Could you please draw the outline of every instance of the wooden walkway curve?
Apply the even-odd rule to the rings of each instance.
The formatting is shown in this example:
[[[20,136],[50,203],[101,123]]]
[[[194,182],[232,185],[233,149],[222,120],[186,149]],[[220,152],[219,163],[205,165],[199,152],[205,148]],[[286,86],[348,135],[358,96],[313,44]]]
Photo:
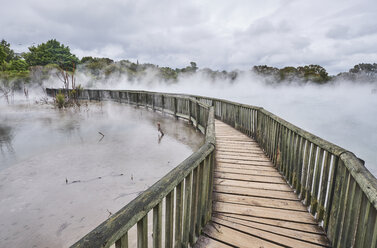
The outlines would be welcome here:
[[[313,217],[299,200],[294,192],[254,140],[222,122],[216,120],[216,164],[214,177],[213,210],[211,222],[205,227],[195,247],[315,247],[331,247],[328,239]]]

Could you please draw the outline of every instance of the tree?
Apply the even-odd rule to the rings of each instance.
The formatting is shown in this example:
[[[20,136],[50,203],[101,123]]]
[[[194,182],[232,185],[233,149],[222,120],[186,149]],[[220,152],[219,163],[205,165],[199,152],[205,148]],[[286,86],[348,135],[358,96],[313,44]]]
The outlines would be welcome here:
[[[329,80],[329,77],[327,71],[322,66],[316,65],[307,65],[309,66],[299,67],[297,68],[298,72],[307,80],[313,81],[316,82],[321,83],[325,82]]]
[[[3,59],[7,62],[9,62],[14,59],[15,59],[14,51],[10,48],[10,44],[3,39],[2,39],[0,43],[0,46],[5,54],[5,59]],[[0,64],[1,62],[1,57],[0,59]]]
[[[356,74],[360,73],[364,73],[365,75],[370,76],[374,74],[377,74],[377,65],[376,63],[372,64],[366,63],[362,63],[357,65],[356,65],[351,69],[349,71],[350,73],[354,73]]]
[[[108,66],[114,64],[114,61],[108,58],[84,57],[83,56],[80,63],[82,64],[81,67],[82,69],[87,70],[93,75],[97,76],[101,75]]]
[[[1,45],[0,48],[0,70],[4,70],[5,64],[6,54],[3,47]]]
[[[18,71],[27,71],[29,66],[28,65],[25,60],[19,59],[15,59],[17,60],[12,60],[8,63],[7,68],[7,70]]]
[[[185,74],[185,72],[192,73],[196,72],[198,68],[196,63],[194,62],[190,62],[190,66],[188,66],[184,68],[180,69],[180,72],[184,72]]]
[[[193,71],[196,72],[198,68],[196,62],[190,62],[190,65]]]
[[[52,39],[35,47],[36,46],[29,47],[29,52],[24,54],[24,57],[27,63],[31,66],[35,66],[39,65],[44,66],[50,64],[56,64],[60,66],[63,70],[67,70],[71,71],[73,67],[72,65],[76,65],[79,61],[75,55],[70,52],[70,48],[67,46],[65,46],[56,40]]]
[[[288,81],[292,81],[297,79],[300,75],[299,71],[294,67],[290,66],[288,66],[279,70],[280,80],[284,81],[284,80]]]
[[[279,73],[279,69],[275,67],[271,67],[266,65],[257,65],[259,66],[254,66],[252,69],[255,73],[260,74],[266,76],[274,76],[278,74]]]

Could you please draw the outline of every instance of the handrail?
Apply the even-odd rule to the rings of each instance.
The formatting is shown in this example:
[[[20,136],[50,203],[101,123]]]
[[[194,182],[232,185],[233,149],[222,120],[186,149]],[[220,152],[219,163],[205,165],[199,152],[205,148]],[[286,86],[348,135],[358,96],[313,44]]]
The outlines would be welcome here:
[[[213,98],[197,97],[204,102],[210,101],[217,111],[216,117],[245,133],[255,138],[264,151],[287,181],[295,190],[299,197],[322,226],[328,237],[334,247],[375,247],[377,242],[377,180],[364,165],[362,161],[351,152],[314,135],[290,123],[262,108],[240,104]]]
[[[207,142],[214,144],[214,126],[211,122],[216,117],[255,139],[280,172],[295,191],[298,197],[323,227],[329,239],[334,247],[375,247],[377,242],[377,180],[365,167],[362,161],[349,151],[312,134],[290,123],[262,108],[215,98],[183,94],[171,94],[142,91],[107,91],[114,93],[132,95],[146,95],[150,94],[164,98],[189,99],[191,103],[188,111],[177,111],[177,107],[166,104],[167,111],[171,113],[193,121],[202,132],[207,134]],[[208,113],[206,125],[203,121],[196,121],[197,117],[204,113]],[[196,113],[197,109],[209,107],[214,106],[207,112]],[[164,100],[159,106],[160,110],[164,110]],[[146,106],[150,106],[154,109],[155,103],[147,103]],[[139,102],[135,100],[129,103],[135,104]],[[97,99],[93,95],[90,99]],[[98,93],[99,100],[102,94]],[[208,205],[212,204],[209,199]]]
[[[152,92],[130,91],[83,90],[78,94],[78,99],[114,100],[147,107],[187,119],[206,136],[204,145],[161,179],[73,245],[70,247],[111,247],[114,243],[116,247],[128,247],[128,230],[137,224],[137,237],[138,247],[148,247],[148,213],[153,210],[153,247],[162,247],[162,215],[163,203],[165,207],[165,246],[170,247],[174,246],[185,247],[193,246],[201,233],[202,228],[206,225],[210,218],[212,209],[212,195],[213,181],[215,136],[214,115],[213,107],[205,104],[192,97]],[[69,94],[63,89],[45,89],[49,95],[54,96],[60,91]]]

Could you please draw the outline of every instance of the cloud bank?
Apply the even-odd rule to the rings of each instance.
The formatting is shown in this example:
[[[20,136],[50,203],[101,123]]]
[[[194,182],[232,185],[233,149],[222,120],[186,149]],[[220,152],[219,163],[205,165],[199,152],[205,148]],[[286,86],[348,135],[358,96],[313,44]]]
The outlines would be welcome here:
[[[208,1],[204,0],[176,1],[163,0],[159,1],[121,1],[117,0],[103,1],[72,1],[44,1],[40,0],[32,1],[21,0],[8,2],[0,18],[1,37],[11,43],[16,51],[26,51],[28,46],[41,43],[54,38],[70,46],[73,52],[80,56],[92,56],[109,57],[116,60],[125,59],[137,60],[172,67],[182,67],[195,60],[200,68],[209,67],[215,69],[249,69],[252,65],[264,64],[279,67],[309,64],[320,64],[333,74],[344,71],[361,62],[370,63],[377,61],[377,20],[375,16],[377,9],[377,2],[372,0],[342,1],[277,0],[255,1],[244,0],[234,1]]]

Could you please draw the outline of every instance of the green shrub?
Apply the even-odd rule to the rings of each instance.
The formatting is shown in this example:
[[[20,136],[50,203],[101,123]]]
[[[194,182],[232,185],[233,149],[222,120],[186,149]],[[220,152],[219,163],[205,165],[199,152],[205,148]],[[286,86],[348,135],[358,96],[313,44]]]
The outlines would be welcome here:
[[[63,108],[65,106],[65,102],[66,103],[64,94],[60,93],[58,93],[57,95],[56,93],[55,100],[57,105],[59,109]]]

